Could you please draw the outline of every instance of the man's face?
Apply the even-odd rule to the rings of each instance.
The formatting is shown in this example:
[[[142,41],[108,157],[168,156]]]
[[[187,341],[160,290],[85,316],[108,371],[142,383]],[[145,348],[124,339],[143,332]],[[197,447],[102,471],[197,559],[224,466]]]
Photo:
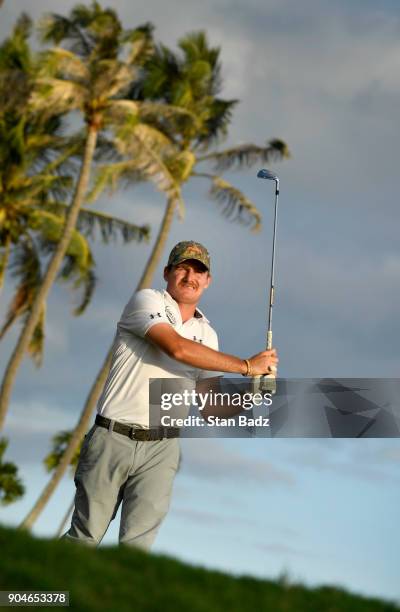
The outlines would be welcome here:
[[[164,278],[167,283],[166,291],[179,303],[194,304],[198,303],[203,292],[209,285],[211,281],[211,277],[208,271],[202,263],[192,259],[184,261],[170,269],[164,268]]]

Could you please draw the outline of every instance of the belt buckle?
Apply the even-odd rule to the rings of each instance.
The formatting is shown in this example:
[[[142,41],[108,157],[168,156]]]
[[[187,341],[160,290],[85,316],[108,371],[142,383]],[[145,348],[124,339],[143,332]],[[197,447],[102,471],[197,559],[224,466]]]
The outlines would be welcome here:
[[[132,428],[129,437],[134,440],[141,441],[153,441],[167,437],[167,432],[164,427],[157,427],[158,431],[149,429],[138,429]]]
[[[148,441],[151,439],[150,436],[150,431],[149,431],[145,429],[135,429],[137,430],[133,430],[133,439],[139,441]]]
[[[135,440],[137,439],[136,436],[136,432],[137,430],[133,427],[131,427],[131,429],[129,433],[129,437],[131,440]]]

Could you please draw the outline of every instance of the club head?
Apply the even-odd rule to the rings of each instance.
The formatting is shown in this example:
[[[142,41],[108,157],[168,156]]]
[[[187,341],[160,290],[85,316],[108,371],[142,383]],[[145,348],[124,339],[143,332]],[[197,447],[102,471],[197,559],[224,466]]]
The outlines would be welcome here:
[[[273,180],[277,182],[279,182],[278,176],[274,174],[270,171],[266,169],[262,169],[257,173],[257,177],[260,178],[269,180]]]

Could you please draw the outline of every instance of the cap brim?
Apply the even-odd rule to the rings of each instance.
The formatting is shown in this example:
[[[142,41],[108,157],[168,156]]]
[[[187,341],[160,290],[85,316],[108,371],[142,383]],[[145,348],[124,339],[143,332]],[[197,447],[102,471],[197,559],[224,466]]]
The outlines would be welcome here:
[[[175,266],[185,261],[192,261],[190,260],[196,261],[204,266],[205,270],[210,271],[210,269],[202,260],[198,259],[195,257],[190,257],[186,258],[179,259],[175,262],[171,264]]]

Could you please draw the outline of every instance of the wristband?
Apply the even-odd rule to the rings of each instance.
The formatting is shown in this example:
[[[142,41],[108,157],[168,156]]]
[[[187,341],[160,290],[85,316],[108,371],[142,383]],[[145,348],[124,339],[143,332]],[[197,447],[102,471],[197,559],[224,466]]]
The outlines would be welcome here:
[[[246,363],[247,369],[246,373],[242,374],[242,376],[251,376],[252,372],[250,361],[248,359],[244,359],[245,363]]]

